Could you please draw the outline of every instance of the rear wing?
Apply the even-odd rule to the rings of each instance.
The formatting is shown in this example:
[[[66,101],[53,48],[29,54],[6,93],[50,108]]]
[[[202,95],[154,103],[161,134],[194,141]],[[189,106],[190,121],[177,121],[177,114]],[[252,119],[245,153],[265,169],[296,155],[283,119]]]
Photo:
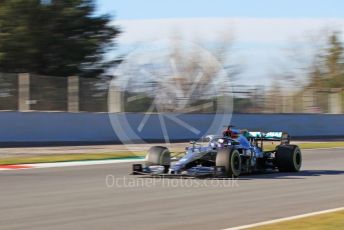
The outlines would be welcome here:
[[[281,141],[282,144],[289,144],[290,142],[290,136],[288,133],[284,132],[249,132],[249,138],[256,139],[254,140],[271,141]]]

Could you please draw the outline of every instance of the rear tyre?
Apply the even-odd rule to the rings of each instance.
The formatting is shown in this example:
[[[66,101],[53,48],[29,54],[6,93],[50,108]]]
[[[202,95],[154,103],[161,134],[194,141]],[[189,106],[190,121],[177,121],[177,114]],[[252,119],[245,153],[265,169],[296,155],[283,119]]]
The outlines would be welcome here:
[[[171,160],[170,152],[168,149],[168,148],[160,146],[152,146],[148,151],[145,160],[145,165],[148,166],[153,166],[158,165],[165,166],[165,172],[169,168]]]
[[[280,172],[296,172],[300,171],[302,164],[302,156],[300,148],[296,145],[279,145],[276,150],[276,154],[275,158],[276,164],[277,167]]]
[[[221,166],[225,167],[226,176],[231,177],[239,177],[239,176],[241,172],[241,159],[239,151],[235,149],[220,149],[217,154],[216,157],[216,166]]]

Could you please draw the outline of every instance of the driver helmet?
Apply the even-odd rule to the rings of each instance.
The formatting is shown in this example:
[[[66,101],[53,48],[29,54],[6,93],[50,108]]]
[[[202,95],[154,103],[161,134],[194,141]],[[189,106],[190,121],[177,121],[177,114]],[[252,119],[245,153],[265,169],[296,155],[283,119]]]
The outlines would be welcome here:
[[[225,137],[229,137],[233,139],[236,138],[238,138],[241,132],[239,131],[241,130],[236,129],[232,129],[230,125],[223,133],[224,138]]]

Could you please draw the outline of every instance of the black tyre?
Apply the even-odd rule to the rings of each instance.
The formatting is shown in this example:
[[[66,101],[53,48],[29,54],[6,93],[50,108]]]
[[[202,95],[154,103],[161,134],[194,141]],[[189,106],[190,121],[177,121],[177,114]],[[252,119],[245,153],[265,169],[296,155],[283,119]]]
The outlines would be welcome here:
[[[154,146],[149,149],[146,156],[145,161],[146,166],[160,165],[165,166],[169,166],[171,161],[170,152],[168,149],[168,148],[160,146]]]
[[[217,154],[216,157],[216,166],[221,166],[225,167],[227,177],[237,177],[240,175],[241,171],[241,159],[239,151],[235,149],[220,149]]]
[[[302,156],[300,148],[296,145],[281,145],[276,148],[275,162],[277,167],[280,172],[296,172],[300,171],[302,164]]]

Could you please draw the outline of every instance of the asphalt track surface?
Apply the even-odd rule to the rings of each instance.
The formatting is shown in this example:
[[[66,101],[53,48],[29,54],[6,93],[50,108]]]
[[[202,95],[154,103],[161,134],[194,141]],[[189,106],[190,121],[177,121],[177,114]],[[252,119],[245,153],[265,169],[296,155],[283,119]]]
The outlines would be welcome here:
[[[0,172],[0,229],[10,230],[15,229],[103,229],[221,229],[258,222],[344,206],[344,149],[329,149],[325,150],[303,150],[303,171],[299,173],[288,174],[274,173],[242,176],[239,180],[212,181],[196,179],[182,183],[182,180],[168,179],[157,181],[147,178],[140,178],[127,175],[131,164],[119,164],[25,170]],[[112,182],[117,178],[117,184]]]

